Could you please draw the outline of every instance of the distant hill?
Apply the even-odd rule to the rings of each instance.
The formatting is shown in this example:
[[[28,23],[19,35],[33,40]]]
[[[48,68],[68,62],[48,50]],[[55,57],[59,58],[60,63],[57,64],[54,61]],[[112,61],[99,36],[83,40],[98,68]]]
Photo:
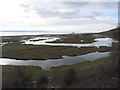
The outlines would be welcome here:
[[[120,27],[118,28],[117,28],[103,32],[99,33],[100,34],[110,37],[117,40],[120,39]]]

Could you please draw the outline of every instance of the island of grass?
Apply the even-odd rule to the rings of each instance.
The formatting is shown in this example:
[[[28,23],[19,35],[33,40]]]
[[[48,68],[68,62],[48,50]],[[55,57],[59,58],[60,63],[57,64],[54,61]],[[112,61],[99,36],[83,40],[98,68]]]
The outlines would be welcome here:
[[[2,56],[3,58],[7,58],[23,60],[40,60],[55,59],[59,59],[63,57],[61,56],[73,56],[82,55],[98,51],[99,52],[106,52],[111,50],[111,47],[101,46],[99,48],[94,46],[84,47],[84,46],[79,48],[71,46],[56,46],[40,45],[25,45],[21,44],[22,39],[23,40],[27,40],[31,38],[40,37],[48,37],[44,35],[39,35],[37,36],[9,36],[9,37],[7,36],[2,38],[3,42],[4,44],[4,42],[8,42],[7,44],[3,45],[2,50]],[[62,39],[60,39],[49,43],[72,43],[82,44],[91,43],[95,42],[94,39],[98,38],[92,34],[66,34],[64,35],[49,35],[49,37],[58,37]],[[45,39],[41,39],[39,40],[43,40]],[[32,40],[35,41],[37,40]],[[50,42],[46,42],[48,43]]]
[[[80,34],[67,34],[69,35],[61,36],[63,35],[59,36],[61,38],[57,40],[52,42],[46,42],[49,43],[69,43],[80,44],[84,44],[96,42],[93,40],[97,38],[93,35],[91,34],[84,34],[78,35]]]
[[[27,40],[31,38],[40,37],[58,37],[61,39],[51,42],[46,42],[49,43],[67,43],[82,44],[89,43],[96,42],[93,40],[97,38],[92,34],[66,34],[64,35],[48,35],[50,36],[45,35],[41,35],[31,36],[33,35],[29,36],[4,36],[2,39],[3,44],[5,42],[18,42],[22,40]],[[32,41],[40,41],[45,39],[40,39],[38,40],[29,40]]]
[[[111,50],[111,47],[102,46],[98,47],[100,48],[92,46],[90,47],[81,47],[79,48],[71,46],[56,46],[40,45],[24,45],[18,42],[16,43],[9,43],[3,46],[2,49],[2,58],[9,58],[13,59],[26,60],[39,60],[54,59],[58,59],[63,57],[61,56],[75,56],[82,55],[98,51],[99,52],[106,52]]]

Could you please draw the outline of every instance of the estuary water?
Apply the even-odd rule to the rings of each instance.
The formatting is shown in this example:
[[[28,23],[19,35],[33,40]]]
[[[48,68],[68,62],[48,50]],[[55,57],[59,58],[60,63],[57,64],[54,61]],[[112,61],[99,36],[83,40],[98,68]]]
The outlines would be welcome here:
[[[90,53],[85,55],[75,56],[73,57],[65,56],[64,55],[62,59],[55,59],[41,60],[25,60],[27,61],[23,60],[19,60],[4,58],[0,58],[0,65],[23,65],[24,66],[25,65],[38,66],[42,68],[44,70],[48,70],[52,67],[55,67],[63,65],[69,65],[81,62],[88,61],[93,61],[97,59],[103,58],[109,56],[109,53],[111,52],[93,52],[95,53]]]
[[[74,46],[79,48],[80,47],[85,46],[83,47],[94,46],[99,47],[100,46],[104,46],[111,47],[112,46],[112,42],[118,42],[110,38],[99,38],[95,39],[95,42],[86,44],[74,44],[62,43],[49,43],[51,42],[55,41],[61,38],[55,37],[35,37],[37,38],[33,38],[28,40],[22,40],[22,44],[26,44],[39,45],[45,45],[58,46]],[[48,43],[46,42],[50,42]]]
[[[94,53],[90,53],[85,55],[76,56],[72,57],[73,56],[69,57],[71,56],[63,56],[63,58],[61,59],[55,59],[39,60],[20,60],[5,58],[0,58],[0,65],[25,65],[38,66],[42,68],[44,70],[48,70],[52,67],[55,67],[63,65],[70,65],[75,64],[81,62],[87,61],[91,61],[95,60],[109,56],[109,53],[111,52],[92,52]],[[76,44],[60,43],[50,43],[51,42],[59,39],[61,38],[55,37],[33,37],[33,38],[26,40],[24,40],[24,39],[20,41],[22,44],[26,44],[41,45],[45,45],[60,46],[75,46],[79,48],[80,47],[85,46],[83,47],[87,46],[85,47],[90,46],[97,46],[95,47],[103,46],[112,47],[112,42],[118,42],[110,38],[99,38],[95,39],[96,42],[85,44]],[[48,41],[49,43],[47,43]],[[6,42],[5,44],[7,44]]]

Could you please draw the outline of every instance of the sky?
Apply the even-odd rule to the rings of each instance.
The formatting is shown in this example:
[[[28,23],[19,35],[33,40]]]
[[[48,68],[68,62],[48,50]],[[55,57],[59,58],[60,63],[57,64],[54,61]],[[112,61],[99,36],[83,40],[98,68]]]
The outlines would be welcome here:
[[[97,32],[106,31],[110,29],[114,28],[118,26],[118,0],[93,0],[94,1],[86,0],[66,0],[66,2],[65,2],[61,0],[58,1],[56,0],[13,0],[0,0],[0,30],[5,33],[7,32],[11,33],[16,32],[40,32],[44,33],[46,32],[63,33],[67,33],[76,32],[74,33]]]

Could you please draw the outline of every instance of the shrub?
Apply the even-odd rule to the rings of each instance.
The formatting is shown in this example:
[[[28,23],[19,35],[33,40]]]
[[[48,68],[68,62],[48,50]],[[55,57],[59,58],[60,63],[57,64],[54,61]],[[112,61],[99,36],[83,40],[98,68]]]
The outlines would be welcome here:
[[[46,88],[48,84],[48,78],[46,76],[42,75],[40,75],[40,78],[39,76],[36,82],[36,87],[39,88]]]
[[[66,70],[63,75],[61,84],[62,86],[63,87],[72,85],[76,80],[76,73],[75,69],[71,69],[73,68]]]

